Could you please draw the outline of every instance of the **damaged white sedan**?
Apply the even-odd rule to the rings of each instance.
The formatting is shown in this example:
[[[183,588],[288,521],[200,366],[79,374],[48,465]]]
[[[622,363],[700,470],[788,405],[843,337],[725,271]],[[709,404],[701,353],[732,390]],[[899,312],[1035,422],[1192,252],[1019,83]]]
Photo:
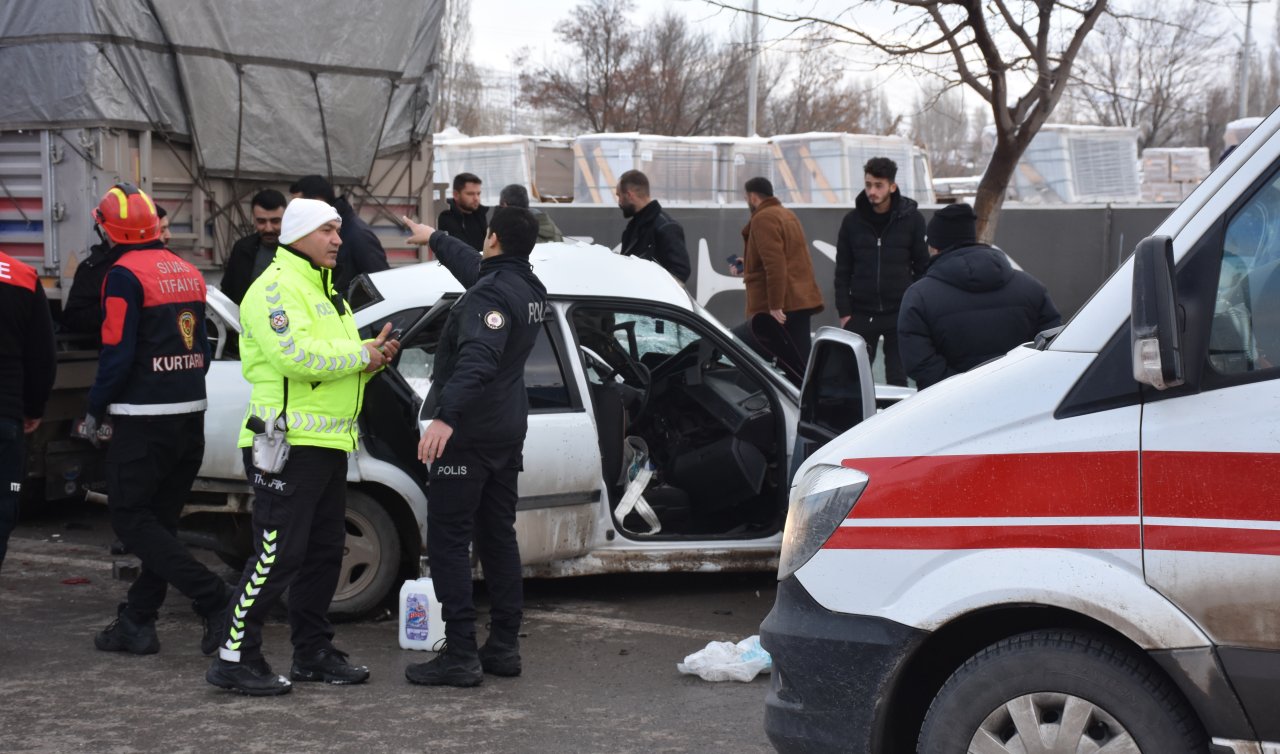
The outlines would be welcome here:
[[[682,285],[654,263],[613,254],[598,245],[542,244],[530,259],[547,289],[551,311],[525,368],[530,411],[517,518],[519,544],[527,576],[550,577],[624,571],[770,570],[777,565],[799,414],[799,389],[692,300]],[[333,612],[360,613],[379,605],[401,578],[417,576],[430,557],[425,551],[426,508],[431,496],[425,468],[415,459],[422,401],[430,384],[433,359],[446,316],[463,289],[441,264],[430,262],[361,277],[351,295],[357,323],[367,337],[389,321],[400,334],[402,349],[394,364],[369,384],[360,423],[360,441],[349,468],[348,547]],[[210,307],[220,356],[208,376],[210,402],[205,463],[184,523],[208,531],[223,558],[234,565],[249,549],[244,518],[252,500],[235,444],[249,393],[234,354],[235,306],[211,288]],[[820,401],[831,416],[875,410],[864,354],[858,364],[838,365],[843,376]]]

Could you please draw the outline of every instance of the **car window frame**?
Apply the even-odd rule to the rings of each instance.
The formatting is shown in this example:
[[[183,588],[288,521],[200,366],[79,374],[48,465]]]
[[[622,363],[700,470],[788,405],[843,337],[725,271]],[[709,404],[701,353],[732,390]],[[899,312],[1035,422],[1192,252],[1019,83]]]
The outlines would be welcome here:
[[[1217,292],[1225,259],[1227,235],[1231,224],[1264,190],[1274,186],[1280,199],[1280,160],[1277,160],[1248,187],[1222,214],[1206,235],[1214,234],[1213,247],[1197,249],[1197,253],[1213,252],[1215,260],[1215,274],[1212,279],[1213,299],[1206,322],[1197,323],[1206,330],[1205,348],[1194,356],[1199,362],[1200,370],[1199,389],[1208,391],[1255,383],[1280,378],[1280,363],[1268,368],[1230,373],[1220,372],[1209,360],[1209,350],[1213,321],[1217,312]],[[1193,274],[1187,271],[1191,264],[1193,255],[1189,254],[1177,268],[1179,288],[1183,289],[1183,274]],[[1190,330],[1193,323],[1188,322],[1185,329]]]

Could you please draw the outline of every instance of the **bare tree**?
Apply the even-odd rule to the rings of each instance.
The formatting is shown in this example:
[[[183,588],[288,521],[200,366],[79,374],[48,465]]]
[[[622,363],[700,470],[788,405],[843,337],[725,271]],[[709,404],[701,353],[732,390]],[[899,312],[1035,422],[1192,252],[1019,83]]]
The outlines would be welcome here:
[[[912,136],[915,141],[928,149],[933,173],[936,177],[954,177],[974,174],[973,135],[961,90],[957,88],[944,89],[941,85],[935,84],[925,88],[917,98],[916,111],[912,118]]]
[[[995,125],[995,149],[980,184],[975,203],[981,239],[992,241],[1005,193],[1018,162],[1063,95],[1082,44],[1106,8],[1107,0],[863,0],[833,17],[782,13],[759,13],[763,17],[809,29],[814,33],[868,50],[906,69],[929,71],[951,85],[964,84],[989,104]],[[872,16],[862,10],[892,7],[897,26],[888,30],[869,27]],[[703,0],[711,5],[741,13],[752,13],[738,2]]]
[[[696,28],[682,15],[666,11],[638,27],[628,19],[633,6],[630,0],[588,0],[575,8],[569,19],[557,26],[557,35],[571,49],[571,54],[520,76],[522,93],[533,106],[554,115],[560,126],[579,131],[638,131],[666,135],[698,135],[741,132],[745,119],[741,104],[746,101],[749,48],[742,40],[722,42],[708,32]],[[768,65],[762,65],[760,79],[766,98],[776,79]]]
[[[627,17],[633,6],[632,0],[588,0],[575,8],[570,19],[556,26],[557,37],[574,51],[573,57],[521,74],[521,88],[533,106],[559,112],[566,125],[574,125],[589,131],[627,130],[630,119],[628,115],[635,92],[629,69],[637,32]]]
[[[1250,52],[1250,72],[1248,111],[1248,116],[1264,116],[1280,105],[1280,35],[1280,14],[1277,14],[1275,27],[1272,32],[1272,43],[1264,48],[1256,44]],[[1233,89],[1230,110],[1233,116],[1239,112],[1238,90]],[[1238,55],[1223,61],[1233,67],[1239,64]],[[1255,30],[1254,40],[1260,35]]]
[[[848,79],[840,60],[823,45],[808,41],[797,52],[786,57],[791,81],[786,91],[768,99],[762,134],[782,134],[812,131],[838,131],[856,133],[888,134],[896,131],[901,122],[901,116],[893,115],[883,89],[864,79]]]
[[[471,43],[470,0],[446,0],[444,16],[441,25],[439,94],[436,108],[437,130],[441,131],[452,125],[465,133],[474,133],[480,124],[480,114],[475,101],[473,89],[478,73],[469,56]]]
[[[1102,19],[1080,53],[1072,95],[1081,101],[1094,122],[1107,126],[1127,126],[1139,129],[1139,148],[1185,144],[1195,139],[1190,127],[1204,104],[1198,95],[1209,88],[1220,69],[1220,51],[1223,35],[1215,22],[1215,7],[1201,2],[1171,3],[1166,0],[1145,0],[1124,14],[1111,13]]]
[[[740,45],[720,44],[710,35],[693,29],[682,15],[667,12],[646,24],[638,39],[628,78],[637,89],[632,114],[636,129],[667,135],[697,135],[734,132],[741,128],[742,115],[740,103],[746,100],[748,68],[748,49]]]

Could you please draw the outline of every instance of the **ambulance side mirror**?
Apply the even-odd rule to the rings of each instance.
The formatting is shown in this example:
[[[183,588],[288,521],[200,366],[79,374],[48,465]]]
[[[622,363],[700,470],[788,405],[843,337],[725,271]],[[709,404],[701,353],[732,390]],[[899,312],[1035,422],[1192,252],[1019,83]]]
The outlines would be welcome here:
[[[834,327],[822,327],[818,332],[813,344],[801,389],[800,412],[791,469],[792,474],[802,461],[823,445],[874,414],[876,410],[875,388],[865,342],[859,335]]]
[[[1162,390],[1184,384],[1183,358],[1181,344],[1181,312],[1175,288],[1172,238],[1165,236],[1153,236],[1140,241],[1134,253],[1131,331],[1131,349],[1133,374],[1136,381]]]

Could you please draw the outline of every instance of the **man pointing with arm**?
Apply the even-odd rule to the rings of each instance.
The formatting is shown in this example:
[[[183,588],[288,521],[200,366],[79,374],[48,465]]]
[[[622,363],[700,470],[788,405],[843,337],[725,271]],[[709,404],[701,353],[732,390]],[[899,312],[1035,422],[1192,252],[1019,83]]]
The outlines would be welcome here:
[[[523,605],[521,563],[514,529],[518,477],[527,425],[528,403],[524,380],[524,367],[547,312],[546,292],[527,259],[537,239],[538,222],[527,209],[507,207],[494,210],[481,254],[444,232],[404,219],[414,233],[409,243],[426,244],[467,290],[449,313],[435,360],[435,369],[423,416],[431,419],[420,440],[419,459],[430,465],[427,538],[434,586],[445,623],[446,647],[433,661],[408,666],[405,678],[418,685],[478,686],[485,672],[511,677],[521,673],[518,637]],[[477,648],[469,547],[474,537],[491,601],[490,632],[483,647]]]

